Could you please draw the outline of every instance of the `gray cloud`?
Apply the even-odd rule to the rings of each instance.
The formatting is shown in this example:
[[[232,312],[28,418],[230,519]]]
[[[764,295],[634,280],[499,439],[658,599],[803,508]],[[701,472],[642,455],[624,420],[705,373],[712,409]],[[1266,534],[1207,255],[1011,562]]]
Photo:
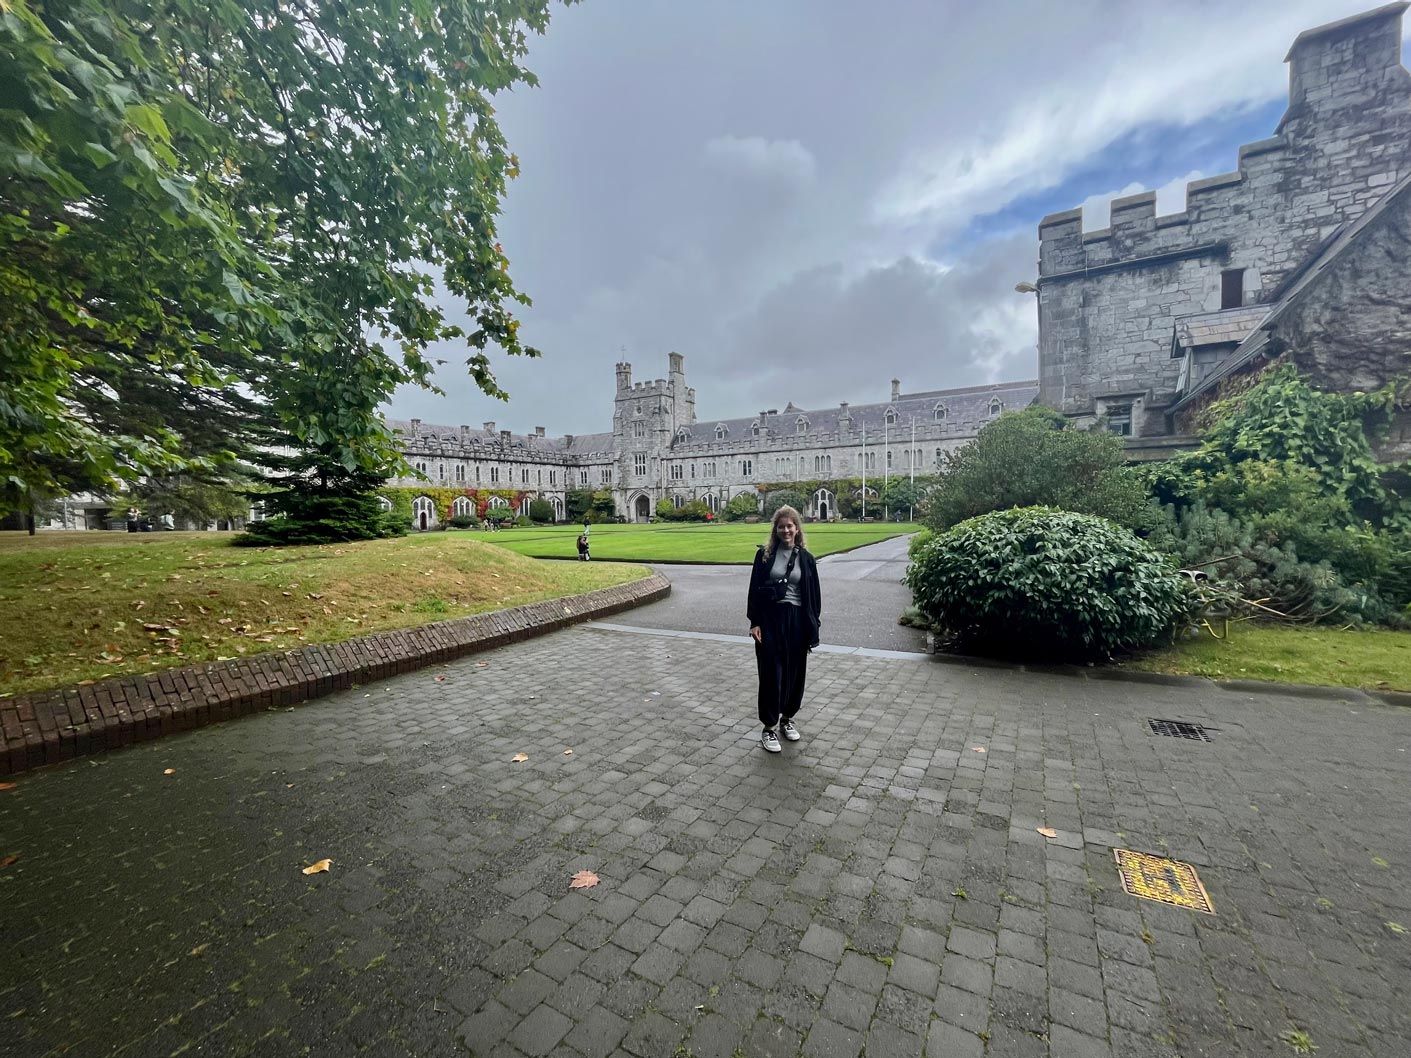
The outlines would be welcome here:
[[[626,355],[641,378],[663,375],[668,350],[683,352],[703,415],[730,416],[777,404],[879,399],[894,374],[911,390],[1036,375],[1034,299],[1013,293],[1014,282],[1033,277],[1037,216],[1014,230],[975,236],[977,219],[1059,183],[1112,141],[1155,121],[1190,121],[1275,98],[1284,90],[1283,50],[1298,30],[1360,10],[1367,0],[1255,0],[1236,11],[1223,4],[1123,4],[1110,0],[1074,0],[1065,4],[896,0],[865,7],[842,0],[721,0],[693,5],[596,0],[555,11],[547,36],[533,42],[529,60],[542,85],[498,100],[499,119],[523,167],[507,198],[500,231],[517,284],[534,298],[521,332],[546,354],[538,361],[496,359],[496,374],[513,395],[509,407],[480,395],[464,376],[462,350],[442,349],[444,398],[404,390],[391,404],[393,415],[454,423],[492,419],[513,429],[584,433],[609,426],[614,362]],[[1124,181],[1115,177],[1074,196],[1105,202]]]

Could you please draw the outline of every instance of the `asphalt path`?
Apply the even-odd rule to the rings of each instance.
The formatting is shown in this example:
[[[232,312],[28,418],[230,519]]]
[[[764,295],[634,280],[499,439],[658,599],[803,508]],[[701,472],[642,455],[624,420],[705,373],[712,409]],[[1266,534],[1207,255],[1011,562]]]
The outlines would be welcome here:
[[[916,652],[925,649],[924,632],[897,624],[897,618],[911,602],[910,593],[902,583],[910,537],[905,535],[818,560],[822,607],[821,643],[830,645]],[[750,569],[746,566],[672,564],[654,567],[672,582],[672,593],[666,600],[622,614],[615,622],[622,625],[695,632],[744,635],[749,631],[745,613]]]

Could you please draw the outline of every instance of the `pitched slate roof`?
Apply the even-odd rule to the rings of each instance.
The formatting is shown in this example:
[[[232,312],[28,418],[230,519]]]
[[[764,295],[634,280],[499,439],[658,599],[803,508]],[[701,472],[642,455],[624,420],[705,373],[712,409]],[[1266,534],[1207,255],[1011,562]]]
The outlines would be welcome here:
[[[849,405],[846,412],[850,419],[850,436],[860,436],[865,428],[868,438],[881,438],[886,428],[894,438],[901,436],[899,430],[909,430],[913,416],[918,425],[936,426],[935,411],[939,404],[945,408],[944,427],[949,434],[970,435],[991,419],[990,401],[998,397],[1003,410],[1016,410],[1026,407],[1036,399],[1038,392],[1037,379],[980,386],[926,391],[901,395],[897,401]],[[790,401],[783,412],[741,418],[715,419],[699,418],[695,424],[677,429],[677,444],[711,444],[717,441],[716,432],[718,425],[726,427],[725,444],[753,438],[752,429],[756,423],[768,430],[770,440],[785,440],[796,437],[799,417],[807,420],[808,428],[805,437],[817,434],[837,434],[844,411],[839,405],[816,411],[800,409]],[[884,419],[889,408],[896,412],[895,423],[888,427]]]
[[[419,422],[414,429],[411,420],[385,419],[386,425],[400,434],[410,444],[430,450],[444,450],[449,454],[463,447],[500,447],[505,443],[499,431],[489,431],[480,426],[464,430],[460,427]],[[548,436],[511,434],[508,440],[509,448],[529,454],[535,452],[562,456],[613,453],[613,435],[610,431],[578,435]]]

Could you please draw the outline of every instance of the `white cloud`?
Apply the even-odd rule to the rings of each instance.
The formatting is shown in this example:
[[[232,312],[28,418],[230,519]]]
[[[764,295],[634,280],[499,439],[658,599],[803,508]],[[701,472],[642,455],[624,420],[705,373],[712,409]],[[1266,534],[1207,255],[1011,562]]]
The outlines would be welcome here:
[[[710,139],[705,146],[705,156],[714,167],[724,172],[800,185],[813,181],[816,170],[816,162],[812,153],[796,139],[768,140],[758,136],[740,137],[726,135]]]
[[[1108,227],[1110,222],[1110,208],[1113,200],[1142,192],[1149,189],[1140,183],[1132,182],[1121,189],[1088,196],[1081,204],[1083,215],[1083,231],[1095,231]],[[1160,215],[1180,212],[1185,209],[1186,184],[1206,175],[1200,170],[1192,170],[1184,175],[1172,179],[1156,189],[1156,213]]]
[[[1281,60],[1290,42],[1300,31],[1329,19],[1329,4],[1315,0],[1299,0],[1276,7],[1232,6],[1202,13],[1181,5],[1135,5],[1113,19],[1134,18],[1133,25],[1112,25],[1107,49],[1095,49],[1085,62],[1068,65],[1062,79],[1034,85],[1016,98],[994,98],[1003,108],[976,133],[914,152],[901,173],[884,187],[873,204],[878,217],[899,222],[923,218],[959,226],[975,216],[989,213],[1022,196],[1055,186],[1102,149],[1139,128],[1158,123],[1192,124],[1226,110],[1267,102],[1286,92],[1287,76]]]

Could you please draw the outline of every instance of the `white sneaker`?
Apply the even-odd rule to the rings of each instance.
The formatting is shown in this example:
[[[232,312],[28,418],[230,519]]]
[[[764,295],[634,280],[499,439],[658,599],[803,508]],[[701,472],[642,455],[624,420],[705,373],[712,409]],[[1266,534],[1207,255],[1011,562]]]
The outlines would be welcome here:
[[[776,732],[771,729],[764,729],[760,739],[760,744],[767,752],[774,753],[780,753],[782,748]]]
[[[781,724],[781,732],[784,738],[789,741],[797,741],[801,739],[801,734],[792,719],[784,719]]]

